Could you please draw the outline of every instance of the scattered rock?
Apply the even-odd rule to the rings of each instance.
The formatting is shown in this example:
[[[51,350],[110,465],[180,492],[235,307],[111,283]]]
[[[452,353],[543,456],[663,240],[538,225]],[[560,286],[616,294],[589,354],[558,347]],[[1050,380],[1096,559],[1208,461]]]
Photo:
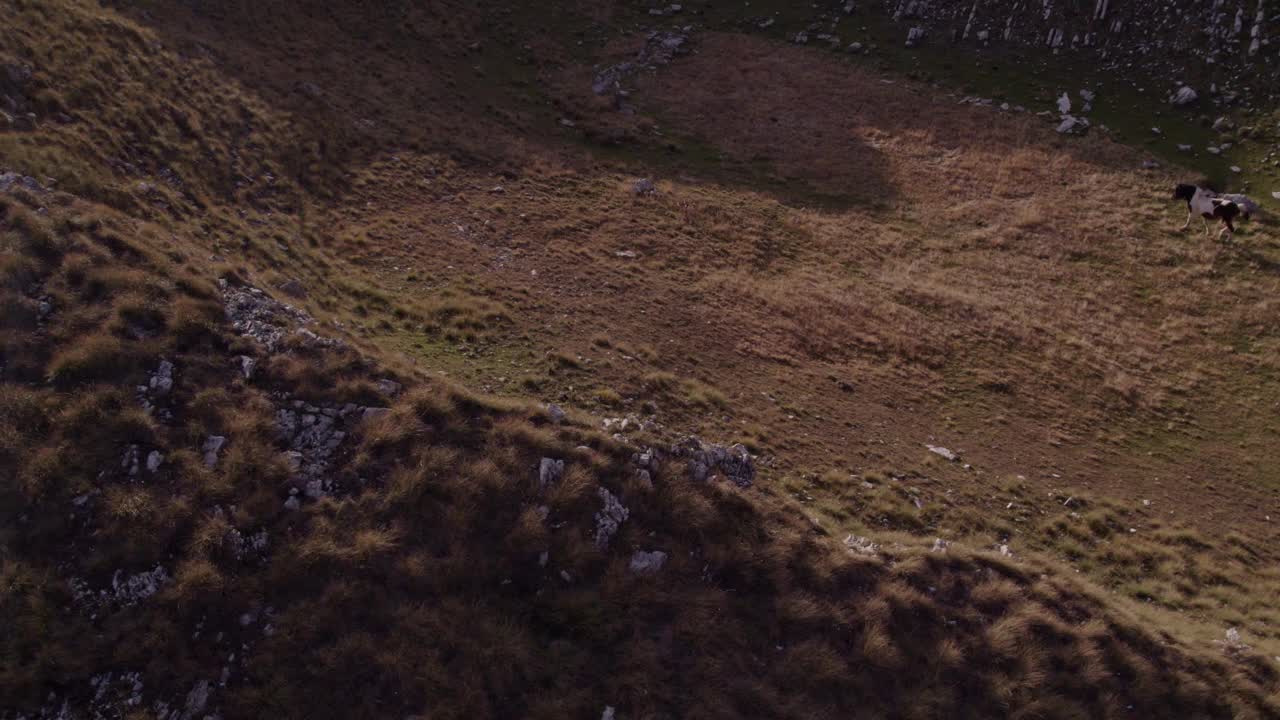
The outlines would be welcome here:
[[[1192,150],[1192,146],[1188,144],[1178,144],[1177,149],[1181,152],[1188,152]]]
[[[598,494],[603,504],[602,509],[595,514],[596,526],[596,546],[601,550],[605,549],[622,524],[629,516],[629,511],[622,505],[621,501],[606,488],[598,487]]]
[[[154,450],[147,454],[146,463],[146,467],[149,472],[154,473],[159,469],[163,461],[163,456],[158,450]]]
[[[941,538],[936,538],[931,548],[931,552],[946,552],[950,546],[950,542]]]
[[[959,460],[961,456],[947,448],[939,446],[926,445],[927,449],[931,452],[940,456],[949,461],[954,462]]]
[[[212,468],[217,464],[219,454],[226,442],[226,437],[214,435],[208,437],[202,447],[203,457],[203,461],[207,467]]]
[[[305,327],[314,321],[308,314],[290,305],[274,300],[255,287],[233,287],[223,279],[219,279],[219,286],[223,292],[226,315],[232,326],[239,334],[259,342],[270,352],[275,352],[291,333],[296,332],[306,344],[315,347],[340,347],[344,344],[338,340],[320,337]]]
[[[540,461],[538,478],[540,491],[544,491],[552,485],[558,483],[563,476],[565,464],[564,460],[544,457]]]
[[[1242,168],[1234,165],[1229,168],[1233,173],[1237,173],[1237,174],[1242,172]]]
[[[560,424],[564,422],[566,418],[566,413],[561,407],[555,404],[548,404],[546,407],[546,412],[550,420],[556,424]]]
[[[728,448],[718,445],[703,444],[698,438],[691,436],[684,441],[674,446],[671,451],[672,456],[687,459],[687,472],[690,478],[698,482],[705,481],[715,473],[719,472],[739,486],[745,488],[751,485],[755,476],[755,469],[752,456],[742,444],[736,444]]]
[[[391,412],[391,409],[386,407],[367,407],[363,409],[362,415],[362,419],[366,421],[374,420],[387,415]]]
[[[647,195],[656,193],[657,189],[655,184],[650,178],[643,178],[634,182],[632,186],[632,193],[639,195]]]
[[[1089,122],[1087,119],[1070,115],[1064,115],[1055,130],[1061,134],[1067,134],[1080,133],[1086,130],[1089,126]]]
[[[616,720],[616,709],[612,706],[607,706],[604,710],[601,716],[601,720]]]
[[[1208,146],[1206,149],[1207,152],[1212,155],[1220,155],[1222,151],[1220,147]]]
[[[1144,159],[1140,164],[1140,169],[1150,170],[1154,170],[1160,168],[1160,164],[1156,161],[1149,159]]]
[[[281,291],[293,297],[300,298],[305,298],[307,295],[307,291],[304,285],[296,279],[290,279],[278,286]]]
[[[206,680],[200,680],[187,695],[185,705],[179,720],[197,720],[202,717],[209,698],[210,690],[210,682]]]
[[[1234,123],[1225,116],[1220,116],[1212,123],[1212,130],[1222,133],[1228,132],[1234,129]]]
[[[862,43],[858,42],[853,42],[847,46],[846,51],[853,53],[858,53],[862,51],[864,47]]]
[[[245,355],[241,355],[236,358],[242,377],[246,380],[250,380],[256,368],[256,360],[249,356]]]
[[[668,557],[666,553],[661,551],[636,551],[632,557],[629,566],[630,571],[635,574],[642,575],[650,575],[658,573],[664,565]]]
[[[1082,89],[1077,92],[1083,100],[1088,103],[1092,103],[1095,99],[1096,95],[1093,91],[1086,89]]]
[[[1066,115],[1070,113],[1072,105],[1071,100],[1068,94],[1064,92],[1057,100],[1057,105],[1059,113]]]
[[[157,372],[151,375],[149,382],[150,393],[156,397],[162,397],[168,394],[172,390],[173,384],[173,375],[174,365],[169,361],[161,359]]]
[[[114,601],[123,606],[132,606],[150,597],[159,591],[170,580],[163,566],[157,565],[154,569],[129,576],[121,579],[119,569],[114,573],[112,579],[112,592]]]
[[[1193,88],[1184,85],[1176,90],[1170,97],[1170,102],[1176,106],[1185,106],[1195,102],[1198,98],[1198,94]]]
[[[925,32],[924,28],[916,26],[909,29],[906,41],[906,47],[911,48],[915,47],[921,43],[925,36]]]
[[[19,187],[35,193],[43,193],[47,190],[31,176],[24,176],[14,172],[5,172],[0,174],[0,192],[6,192],[15,187]]]
[[[376,381],[376,385],[378,392],[385,396],[394,398],[399,395],[403,386],[399,383],[390,379],[384,378]]]
[[[865,537],[850,534],[843,540],[844,544],[849,551],[854,554],[869,556],[874,556],[880,551],[880,545]]]

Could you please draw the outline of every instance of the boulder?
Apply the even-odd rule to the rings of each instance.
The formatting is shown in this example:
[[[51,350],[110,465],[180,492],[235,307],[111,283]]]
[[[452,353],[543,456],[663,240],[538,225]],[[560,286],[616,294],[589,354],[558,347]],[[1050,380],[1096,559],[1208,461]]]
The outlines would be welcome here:
[[[665,552],[659,551],[636,551],[633,555],[630,561],[629,568],[632,573],[639,575],[649,575],[656,574],[664,566],[668,556]]]
[[[929,451],[940,456],[949,461],[954,462],[959,460],[959,455],[947,448],[939,446],[927,445]]]

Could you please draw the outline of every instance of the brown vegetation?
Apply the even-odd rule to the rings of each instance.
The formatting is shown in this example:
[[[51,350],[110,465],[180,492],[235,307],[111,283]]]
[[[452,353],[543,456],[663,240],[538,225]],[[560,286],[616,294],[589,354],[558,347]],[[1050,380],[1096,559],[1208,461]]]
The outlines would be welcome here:
[[[111,8],[79,0],[17,1],[0,6],[0,63],[31,63],[30,100],[43,117],[36,132],[0,128],[0,167],[35,176],[48,190],[12,189],[0,197],[0,716],[91,705],[103,673],[145,677],[139,716],[188,703],[193,684],[215,679],[208,709],[227,717],[597,717],[609,705],[623,717],[1278,717],[1277,573],[1270,539],[1277,475],[1265,452],[1276,435],[1276,243],[1266,225],[1222,249],[1165,231],[1164,176],[1137,170],[1138,153],[1098,137],[1064,142],[1034,120],[958,105],[940,89],[880,77],[839,59],[732,35],[698,36],[696,53],[638,81],[634,119],[584,94],[585,65],[621,52],[604,31],[643,17],[624,5],[560,3],[538,13],[451,3],[364,5],[296,2]],[[288,510],[297,479],[275,428],[283,401],[390,406],[388,414],[361,419],[330,468],[338,491]],[[667,442],[688,431],[745,443],[761,456],[756,488],[691,482],[673,461],[644,483],[631,465],[636,442]],[[311,312],[335,348],[292,337],[271,354],[229,326],[218,281],[258,287]],[[601,486],[621,498],[631,514],[606,550],[594,543]],[[644,414],[658,429],[620,441],[575,406],[609,415]],[[670,559],[657,577],[628,571],[633,550],[664,550]],[[164,579],[142,600],[116,586],[158,568]],[[173,390],[161,397],[146,389],[163,358],[176,366]],[[537,480],[541,457],[565,458],[564,476],[544,491]],[[661,174],[656,195],[633,194],[632,179]],[[964,451],[956,463],[927,451],[926,442]],[[226,439],[212,464],[202,447],[211,435]],[[380,378],[408,386],[392,402]],[[540,404],[567,404],[563,423]],[[154,450],[160,464],[131,473]],[[246,378],[240,356],[260,361]],[[261,532],[266,549],[243,550]]]

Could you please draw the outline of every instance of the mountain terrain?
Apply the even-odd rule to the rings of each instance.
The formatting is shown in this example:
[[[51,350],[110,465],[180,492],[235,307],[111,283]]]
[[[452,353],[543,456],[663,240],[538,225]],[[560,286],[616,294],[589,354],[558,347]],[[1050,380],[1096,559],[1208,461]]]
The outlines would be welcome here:
[[[1280,255],[1274,22],[1261,2],[1065,3],[419,2],[10,0],[0,5],[0,711],[0,718],[478,717],[1265,718],[1280,716],[1280,462]],[[1170,198],[1175,183],[1195,181],[1255,198],[1262,210],[1220,243]]]

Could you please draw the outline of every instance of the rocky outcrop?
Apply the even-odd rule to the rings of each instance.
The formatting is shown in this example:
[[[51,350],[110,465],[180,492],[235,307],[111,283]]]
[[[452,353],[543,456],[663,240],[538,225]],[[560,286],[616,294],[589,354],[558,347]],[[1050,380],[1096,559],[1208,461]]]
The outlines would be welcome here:
[[[691,436],[671,449],[671,456],[685,461],[688,476],[695,481],[705,481],[718,474],[733,482],[740,487],[748,487],[753,483],[756,471],[752,456],[742,444],[736,444],[728,447],[704,443],[695,437]]]
[[[598,494],[602,503],[602,509],[595,514],[596,526],[596,546],[602,550],[608,547],[609,542],[617,532],[620,526],[629,516],[629,511],[622,503],[620,499],[604,487],[599,487]]]
[[[1258,100],[1274,98],[1280,73],[1277,44],[1271,39],[1275,22],[1268,23],[1266,0],[1244,0],[1230,5],[1222,0],[1160,2],[1143,0],[1120,3],[1112,0],[1094,0],[1090,3],[1028,2],[1021,0],[986,0],[982,2],[948,2],[941,0],[883,0],[877,8],[902,24],[908,46],[927,42],[977,46],[998,45],[1043,51],[1048,55],[1085,57],[1100,70],[1127,71],[1140,68],[1145,76],[1168,77],[1178,105],[1194,101],[1198,93],[1191,87],[1171,85],[1190,70],[1228,76],[1232,91],[1251,94]],[[833,6],[826,14],[833,19],[839,17],[839,8]]]

